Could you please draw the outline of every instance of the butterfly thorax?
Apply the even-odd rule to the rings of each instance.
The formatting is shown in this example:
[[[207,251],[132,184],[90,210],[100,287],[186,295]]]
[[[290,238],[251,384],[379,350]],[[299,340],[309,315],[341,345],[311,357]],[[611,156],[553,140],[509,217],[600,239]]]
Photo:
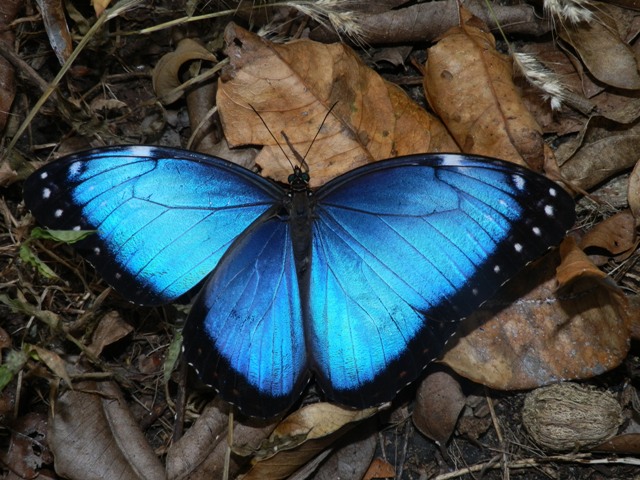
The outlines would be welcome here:
[[[303,278],[308,269],[311,250],[312,212],[313,208],[312,203],[313,194],[308,185],[309,179],[308,173],[304,172],[297,166],[289,177],[289,185],[288,200],[285,206],[287,210],[290,229],[294,251],[294,256],[299,278]]]

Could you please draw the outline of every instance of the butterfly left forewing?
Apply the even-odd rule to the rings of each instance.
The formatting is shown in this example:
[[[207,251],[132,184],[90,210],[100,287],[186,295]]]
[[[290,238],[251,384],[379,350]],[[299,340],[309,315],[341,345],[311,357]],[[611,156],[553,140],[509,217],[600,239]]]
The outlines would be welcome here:
[[[317,193],[307,328],[312,364],[322,388],[332,400],[353,406],[364,407],[390,400],[398,390],[415,378],[428,362],[438,355],[447,339],[455,330],[458,322],[494,294],[501,285],[529,262],[560,241],[573,222],[573,201],[560,187],[533,172],[498,161],[462,155],[421,155],[379,162],[348,173],[328,184]]]
[[[143,304],[156,304],[168,302],[192,288],[211,271],[234,239],[257,218],[282,198],[282,190],[251,172],[229,162],[188,151],[170,148],[143,146],[122,146],[92,150],[72,155],[50,163],[30,176],[24,186],[25,202],[40,223],[51,229],[95,230],[94,234],[74,245],[96,268],[109,284],[131,301]]]

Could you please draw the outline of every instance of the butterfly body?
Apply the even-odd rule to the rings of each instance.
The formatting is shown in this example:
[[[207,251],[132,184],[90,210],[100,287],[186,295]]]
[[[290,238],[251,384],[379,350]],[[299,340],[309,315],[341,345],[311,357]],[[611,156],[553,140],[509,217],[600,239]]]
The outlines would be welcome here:
[[[205,382],[215,386],[222,396],[250,415],[269,417],[287,410],[299,396],[312,375],[329,400],[358,408],[390,401],[399,389],[417,377],[427,363],[439,354],[460,320],[477,308],[523,266],[560,241],[574,220],[573,201],[561,188],[533,172],[496,160],[463,155],[418,155],[377,162],[346,173],[314,191],[308,189],[306,173],[296,170],[285,188],[229,162],[182,150],[157,147],[129,146],[95,150],[60,159],[32,175],[25,184],[25,201],[39,221],[50,228],[97,229],[97,233],[78,243],[78,248],[117,291],[136,303],[156,304],[170,301],[208,277],[193,306],[184,330],[184,355]]]

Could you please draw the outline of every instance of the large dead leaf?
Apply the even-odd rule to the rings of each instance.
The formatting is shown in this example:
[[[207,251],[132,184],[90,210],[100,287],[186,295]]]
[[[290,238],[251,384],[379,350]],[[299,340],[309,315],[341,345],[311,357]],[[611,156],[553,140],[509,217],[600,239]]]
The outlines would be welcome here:
[[[115,383],[107,382],[99,382],[87,381],[76,385],[76,390],[63,393],[58,399],[49,422],[49,445],[54,454],[56,472],[68,479],[89,480],[117,479],[128,480],[142,479],[159,480],[165,478],[164,468],[145,438]]]
[[[500,296],[466,320],[462,334],[469,333],[444,355],[443,361],[460,374],[476,382],[502,390],[527,389],[561,380],[590,378],[617,366],[625,357],[629,347],[628,319],[622,307],[618,293],[602,280],[603,274],[596,278],[585,265],[591,263],[575,248],[563,263],[573,265],[564,267],[563,278],[574,277],[573,281],[557,293],[554,272],[557,263],[556,254],[550,254],[533,264],[511,280]],[[580,254],[585,262],[574,259]]]
[[[427,98],[431,106],[444,122],[463,152],[493,156],[541,170],[544,157],[543,141],[540,127],[525,106],[512,80],[512,60],[495,50],[495,38],[487,31],[487,27],[462,8],[462,25],[449,30],[437,44],[429,49],[425,71],[424,84]]]
[[[264,175],[285,182],[293,169],[252,107],[258,111],[269,129],[284,144],[280,133],[284,131],[297,151],[304,156],[313,141],[307,160],[310,168],[312,186],[317,186],[338,175],[372,161],[408,154],[432,151],[457,151],[457,147],[440,123],[417,105],[397,87],[387,82],[365,65],[351,49],[341,44],[326,45],[306,40],[295,41],[285,45],[270,43],[233,24],[224,33],[231,65],[220,80],[217,102],[226,137],[231,146],[248,145],[265,145],[256,159]],[[335,106],[323,125],[323,120],[334,104]]]
[[[562,176],[574,186],[583,190],[587,190],[622,171],[633,167],[638,160],[638,151],[640,151],[640,126],[634,125],[622,129],[609,121],[600,117],[594,117],[585,126],[580,136],[565,143],[559,147],[556,153]]]
[[[574,48],[587,68],[598,80],[614,87],[626,89],[640,89],[640,75],[638,71],[638,65],[634,53],[623,41],[620,37],[613,10],[601,2],[593,12],[594,17],[591,22],[563,23],[558,30],[560,37]]]

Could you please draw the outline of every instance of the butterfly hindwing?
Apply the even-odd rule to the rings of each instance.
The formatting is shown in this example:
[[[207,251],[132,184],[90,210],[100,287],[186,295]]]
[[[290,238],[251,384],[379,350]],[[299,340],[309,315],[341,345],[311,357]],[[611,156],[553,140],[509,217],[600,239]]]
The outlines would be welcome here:
[[[127,298],[139,304],[155,304],[164,303],[186,292],[206,276],[215,266],[232,241],[285,193],[276,185],[227,161],[191,152],[170,148],[139,146],[124,146],[98,149],[69,156],[45,166],[27,180],[24,188],[25,202],[42,225],[54,229],[96,230],[95,234],[77,243],[76,247],[96,268],[106,281]]]
[[[329,398],[340,403],[361,407],[391,400],[398,390],[415,378],[428,362],[438,355],[459,321],[494,294],[500,286],[528,263],[559,242],[573,223],[573,202],[565,192],[547,179],[530,171],[504,162],[463,155],[423,155],[378,162],[348,173],[324,186],[317,192],[316,201],[308,321],[306,325],[313,365],[320,385]]]
[[[215,387],[226,400],[239,406],[245,414],[262,417],[271,417],[289,408],[298,397],[309,378],[298,282],[288,223],[275,216],[252,226],[235,242],[206,283],[195,302],[184,330],[185,343],[184,352],[186,360],[195,367],[203,381]]]

